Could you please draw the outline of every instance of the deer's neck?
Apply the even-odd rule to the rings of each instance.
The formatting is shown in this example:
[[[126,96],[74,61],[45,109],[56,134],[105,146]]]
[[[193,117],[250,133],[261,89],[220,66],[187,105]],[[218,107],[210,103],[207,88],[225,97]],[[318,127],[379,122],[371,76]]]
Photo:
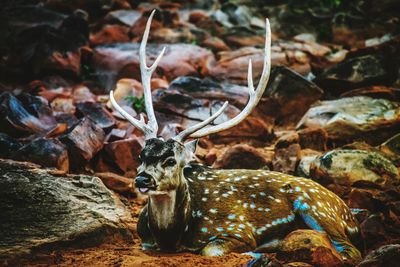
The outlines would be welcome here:
[[[177,188],[179,189],[163,192],[152,192],[149,196],[148,208],[149,220],[149,227],[159,246],[163,249],[174,250],[178,248],[180,241],[189,221],[191,212],[190,203],[190,197],[187,184],[186,183]]]

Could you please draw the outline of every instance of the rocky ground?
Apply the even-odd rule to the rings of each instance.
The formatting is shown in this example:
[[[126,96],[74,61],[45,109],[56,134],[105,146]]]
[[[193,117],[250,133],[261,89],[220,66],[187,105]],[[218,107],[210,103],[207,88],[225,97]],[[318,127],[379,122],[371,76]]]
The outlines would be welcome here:
[[[269,169],[313,179],[339,195],[352,209],[361,225],[363,261],[358,266],[395,266],[400,259],[400,184],[399,177],[400,155],[400,49],[398,1],[274,1],[267,5],[262,1],[133,1],[121,0],[91,1],[23,0],[6,3],[0,9],[0,159],[0,265],[65,266],[240,266],[249,262],[250,256],[235,254],[216,259],[189,254],[164,254],[143,252],[135,230],[138,213],[146,201],[132,185],[138,163],[137,157],[144,145],[143,136],[110,107],[108,92],[113,89],[118,103],[133,116],[145,115],[140,79],[138,49],[146,21],[152,9],[157,9],[152,25],[147,50],[149,65],[165,45],[167,50],[151,80],[154,106],[160,127],[159,134],[166,139],[212,114],[228,99],[230,105],[214,123],[218,124],[237,115],[247,102],[247,63],[252,59],[255,82],[260,76],[262,68],[265,18],[270,18],[272,29],[272,71],[266,91],[255,111],[242,123],[232,129],[200,139],[197,155],[199,161],[217,168]],[[252,266],[341,266],[350,264],[341,260],[324,235],[307,229],[290,233],[277,252],[266,255]]]

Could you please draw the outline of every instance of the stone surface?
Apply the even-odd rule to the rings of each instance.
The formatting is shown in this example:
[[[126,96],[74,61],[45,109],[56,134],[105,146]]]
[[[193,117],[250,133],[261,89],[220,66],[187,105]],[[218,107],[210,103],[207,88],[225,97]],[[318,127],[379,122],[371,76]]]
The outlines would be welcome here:
[[[245,144],[239,144],[229,148],[221,155],[217,159],[213,164],[213,168],[230,169],[255,169],[268,168],[268,163],[263,154],[253,147]]]
[[[363,55],[358,57],[348,58],[336,65],[328,69],[316,78],[316,83],[325,88],[334,95],[337,95],[341,93],[345,90],[368,85],[385,84],[395,81],[393,74],[397,71],[388,63],[387,59],[380,55],[369,54],[371,55]]]
[[[257,107],[264,115],[268,115],[275,118],[277,124],[297,123],[310,107],[315,102],[322,96],[323,92],[317,85],[307,80],[297,73],[283,66],[279,66],[272,68],[269,81],[265,92],[263,96],[263,101]]]
[[[340,149],[330,151],[312,161],[310,165],[310,176],[314,179],[324,184],[329,183],[334,183],[344,185],[351,185],[357,182],[363,181],[382,186],[397,184],[399,180],[399,172],[392,162],[380,154],[375,152],[371,152],[360,150],[338,150]]]
[[[310,108],[297,125],[297,129],[310,128],[316,127],[324,129],[328,133],[328,138],[336,141],[345,140],[362,140],[374,144],[378,144],[397,133],[397,128],[400,124],[400,107],[398,103],[382,99],[375,99],[368,97],[360,96],[358,97],[351,97],[333,100],[322,101]]]
[[[393,244],[389,245],[386,245],[379,248],[369,253],[361,263],[356,266],[358,267],[368,267],[391,266],[396,266],[399,264],[400,260],[400,245],[398,244]]]
[[[72,128],[68,132],[58,138],[67,147],[70,160],[71,168],[75,170],[84,168],[85,164],[94,157],[95,154],[100,151],[103,146],[103,143],[105,139],[105,134],[101,127],[95,124],[94,122],[87,118],[83,118]]]
[[[0,160],[0,211],[2,215],[0,222],[0,258],[16,257],[41,250],[57,249],[63,247],[80,247],[95,246],[105,242],[127,241],[132,242],[133,239],[129,229],[132,219],[128,210],[115,195],[104,186],[100,179],[91,176],[79,175],[52,174],[51,170],[41,169],[34,164],[4,160]]]
[[[342,258],[338,252],[334,248],[326,234],[312,230],[297,230],[292,232],[288,235],[280,242],[281,244],[277,254],[278,259],[286,261],[294,261],[305,262],[313,265],[314,266],[343,266]]]
[[[147,64],[150,65],[165,45],[166,49],[163,57],[153,75],[154,78],[165,76],[169,81],[179,76],[195,75],[194,76],[204,75],[208,73],[209,65],[214,59],[213,54],[209,51],[196,45],[186,44],[147,44],[147,53],[148,59]],[[139,44],[118,44],[95,47],[92,63],[100,81],[106,89],[111,89],[117,80],[121,78],[133,78],[140,81],[139,62]]]

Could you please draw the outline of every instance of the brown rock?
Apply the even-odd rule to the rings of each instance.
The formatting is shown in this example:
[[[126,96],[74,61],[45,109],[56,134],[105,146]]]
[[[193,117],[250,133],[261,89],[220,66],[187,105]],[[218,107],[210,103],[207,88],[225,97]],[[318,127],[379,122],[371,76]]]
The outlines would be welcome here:
[[[90,102],[84,102],[82,103],[78,103],[77,106],[77,116],[80,117],[86,117],[90,119],[103,129],[109,129],[115,125],[115,120],[113,116],[104,108],[102,104]]]
[[[122,43],[129,42],[129,35],[128,37],[129,28],[125,26],[117,25],[105,25],[103,28],[96,32],[91,34],[90,37],[90,44],[93,46],[106,44],[117,43]]]
[[[268,163],[264,157],[264,155],[255,148],[251,146],[244,144],[239,144],[232,147],[229,147],[221,156],[217,158],[213,165],[214,168],[229,169],[260,169],[266,167]]]
[[[81,53],[80,48],[74,51],[64,52],[55,51],[48,57],[43,61],[41,67],[42,71],[50,71],[54,72],[55,70],[70,73],[76,76],[79,76],[81,69]]]
[[[131,179],[108,172],[104,172],[106,173],[95,173],[95,176],[99,177],[102,181],[106,187],[116,192],[121,194],[130,195],[134,194],[135,196],[135,190],[134,183],[133,179]]]
[[[277,254],[277,259],[288,261],[296,261],[305,262],[315,266],[343,266],[342,257],[336,250],[331,243],[327,235],[324,233],[312,230],[296,230],[287,235],[281,243],[281,246]]]
[[[129,172],[131,173],[135,173],[136,169],[139,165],[138,157],[140,153],[144,146],[144,142],[142,138],[137,137],[133,137],[128,139],[120,140],[106,144],[104,150],[108,156],[107,160],[112,161],[114,165],[118,166],[119,170],[125,173]]]
[[[276,118],[276,123],[281,125],[290,123],[293,124],[297,123],[307,111],[313,103],[317,101],[322,96],[323,92],[318,86],[302,77],[302,76],[286,67],[278,66],[272,69],[269,81],[263,97],[263,101],[256,108],[266,115]]]
[[[51,105],[53,112],[55,116],[62,114],[74,114],[76,110],[76,108],[73,102],[73,99],[69,97],[57,97],[52,100]]]
[[[94,122],[87,118],[83,118],[67,133],[59,137],[59,140],[65,144],[68,150],[69,158],[70,158],[71,168],[75,170],[83,168],[86,163],[93,158],[96,153],[103,147],[103,143],[105,138],[105,134],[101,127],[95,124]]]
[[[55,139],[51,139],[39,138],[21,147],[16,153],[16,159],[35,163],[45,167],[54,167],[60,170],[67,172],[69,169],[69,159],[67,150],[64,144],[62,144],[59,140]]]
[[[96,96],[93,94],[89,88],[83,85],[78,85],[73,88],[72,95],[74,102],[74,103],[85,102],[95,102],[95,100]]]
[[[313,149],[319,151],[326,151],[327,147],[328,135],[324,129],[320,128],[307,128],[309,129],[304,129],[297,132],[299,136],[299,142],[300,146],[304,149],[304,148]]]
[[[275,149],[275,153],[274,157],[272,161],[273,170],[281,172],[290,174],[294,174],[295,173],[297,164],[300,159],[300,154],[301,148],[299,144],[292,144],[285,148],[281,148]]]
[[[389,244],[391,245],[386,245],[379,248],[369,253],[365,258],[357,267],[370,267],[391,266],[396,266],[399,264],[400,260],[400,245],[398,244]]]
[[[159,77],[166,77],[169,81],[179,76],[195,75],[193,76],[206,75],[209,71],[209,64],[215,60],[213,55],[210,51],[195,45],[185,44],[170,44],[166,45],[152,44],[147,44],[147,50],[148,60],[147,64],[150,65],[164,46],[167,48],[153,76],[154,78]],[[96,72],[99,73],[99,78],[104,80],[104,86],[108,89],[119,78],[132,78],[140,80],[139,63],[139,44],[114,44],[116,45],[101,46],[94,49],[92,64],[96,68]]]
[[[386,99],[392,101],[399,101],[400,99],[400,89],[398,88],[389,87],[385,86],[379,86],[371,86],[360,88],[354,89],[346,92],[340,95],[340,97],[361,96],[368,96],[374,98],[381,98]]]
[[[386,231],[385,226],[383,220],[383,216],[379,214],[372,214],[365,220],[360,224],[361,234],[365,243],[366,247],[366,249],[373,249],[377,248],[381,245],[385,244],[388,240],[389,236],[387,232]]]

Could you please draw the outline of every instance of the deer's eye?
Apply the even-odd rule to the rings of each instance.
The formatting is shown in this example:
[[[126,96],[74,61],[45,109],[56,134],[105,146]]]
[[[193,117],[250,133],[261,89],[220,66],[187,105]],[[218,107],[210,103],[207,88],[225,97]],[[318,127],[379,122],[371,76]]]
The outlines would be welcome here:
[[[172,158],[171,158],[167,160],[166,160],[163,165],[166,166],[174,166],[176,164],[176,160]]]

